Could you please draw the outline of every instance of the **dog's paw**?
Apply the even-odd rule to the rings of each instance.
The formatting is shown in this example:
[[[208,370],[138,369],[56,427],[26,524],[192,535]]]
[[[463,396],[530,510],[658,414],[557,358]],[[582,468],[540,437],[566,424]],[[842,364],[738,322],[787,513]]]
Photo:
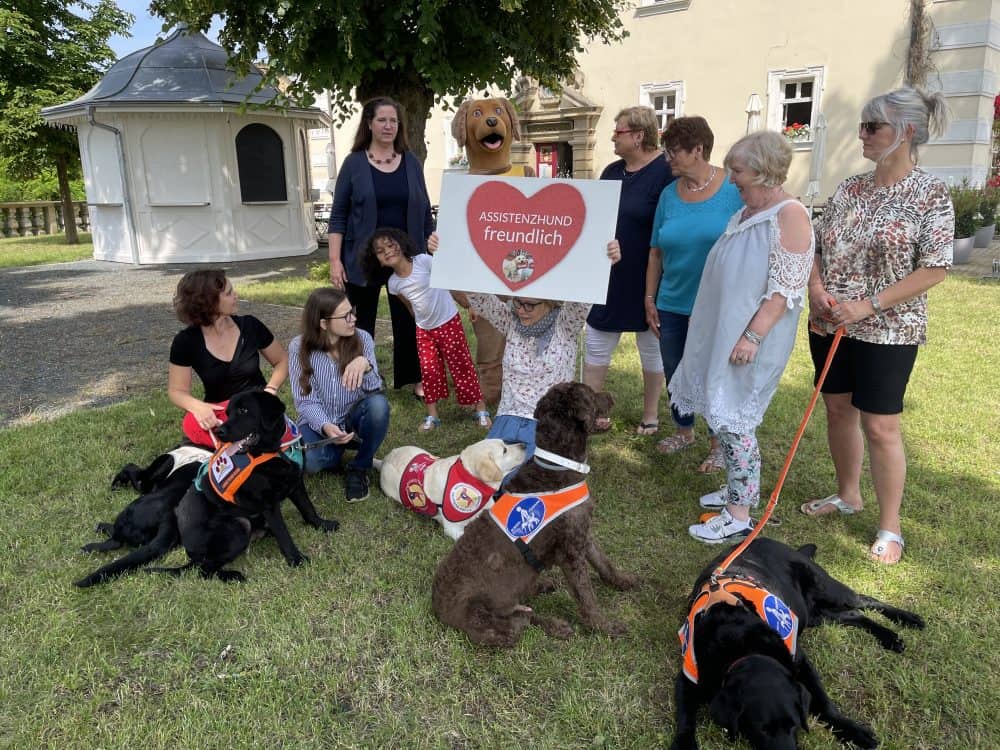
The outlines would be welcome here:
[[[215,573],[215,577],[224,582],[229,583],[242,583],[246,581],[246,577],[241,572],[234,570],[220,570]]]
[[[292,567],[298,567],[302,565],[310,562],[309,558],[305,554],[299,553],[299,554],[288,558],[287,561],[288,565]]]
[[[554,579],[546,577],[542,577],[537,581],[535,591],[536,594],[548,594],[553,592],[557,589],[558,585]]]
[[[327,519],[319,518],[316,527],[324,531],[329,532],[337,531],[340,525],[338,521],[334,519]]]
[[[849,744],[866,750],[870,750],[878,747],[878,739],[873,730],[865,725],[845,717],[840,717],[836,723],[831,723],[830,727],[835,736],[844,744]]]
[[[615,621],[609,621],[598,628],[607,635],[613,638],[621,637],[627,633],[627,626],[623,623]]]
[[[641,580],[638,576],[623,572],[619,572],[618,576],[612,583],[613,587],[622,591],[634,589],[640,584]]]
[[[898,620],[901,625],[917,629],[925,629],[925,621],[921,616],[915,613],[903,611]]]
[[[541,624],[544,631],[549,636],[564,640],[573,637],[575,633],[571,624],[565,620],[558,618],[549,618]]]

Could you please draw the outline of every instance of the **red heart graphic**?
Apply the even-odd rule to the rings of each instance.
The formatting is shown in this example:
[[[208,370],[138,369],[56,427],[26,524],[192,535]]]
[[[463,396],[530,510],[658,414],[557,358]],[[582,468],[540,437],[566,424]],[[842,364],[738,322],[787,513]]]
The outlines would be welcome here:
[[[527,198],[516,188],[506,183],[497,181],[484,183],[474,190],[467,204],[467,224],[472,243],[480,257],[505,285],[513,291],[537,280],[554,267],[568,254],[580,236],[586,215],[586,208],[583,198],[577,189],[566,183],[559,183],[545,187]]]

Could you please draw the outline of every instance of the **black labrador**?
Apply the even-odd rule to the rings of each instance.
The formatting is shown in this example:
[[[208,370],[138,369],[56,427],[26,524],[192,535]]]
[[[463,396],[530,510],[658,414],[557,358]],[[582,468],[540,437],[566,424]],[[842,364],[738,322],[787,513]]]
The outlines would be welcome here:
[[[112,524],[98,523],[95,530],[108,536],[105,541],[87,544],[81,549],[85,552],[112,551],[127,546],[136,549],[75,582],[76,587],[86,588],[105,581],[154,561],[165,555],[179,543],[175,510],[194,479],[202,462],[212,455],[208,450],[191,446],[183,446],[158,456],[146,469],[129,463],[112,479],[112,488],[131,486],[141,494],[121,511]]]
[[[174,574],[191,567],[197,567],[205,578],[216,577],[225,581],[244,581],[243,573],[223,568],[247,549],[252,539],[261,532],[272,534],[288,564],[296,567],[309,560],[296,546],[285,524],[280,508],[282,499],[289,497],[307,524],[325,531],[335,531],[339,526],[338,521],[320,518],[304,486],[301,462],[294,460],[294,451],[282,450],[282,439],[286,432],[285,407],[279,398],[264,391],[247,391],[232,397],[227,408],[227,420],[214,432],[224,444],[209,461],[206,472],[185,494],[176,510],[180,541],[191,559],[187,566],[156,570]]]
[[[689,601],[690,611],[680,632],[683,666],[676,680],[675,693],[677,720],[672,750],[693,750],[698,747],[695,734],[696,713],[701,703],[707,703],[713,720],[727,730],[731,740],[741,735],[756,750],[794,750],[799,729],[808,731],[807,718],[810,713],[829,727],[843,744],[867,748],[876,748],[879,743],[872,729],[842,714],[823,689],[820,677],[796,639],[803,629],[828,621],[861,628],[872,634],[883,648],[901,653],[905,645],[896,632],[866,617],[861,610],[875,610],[897,624],[918,628],[925,626],[921,616],[858,593],[825,572],[813,559],[816,545],[805,545],[797,551],[772,539],[760,538],[753,541],[712,587],[711,574],[728,553],[718,556],[700,575]]]

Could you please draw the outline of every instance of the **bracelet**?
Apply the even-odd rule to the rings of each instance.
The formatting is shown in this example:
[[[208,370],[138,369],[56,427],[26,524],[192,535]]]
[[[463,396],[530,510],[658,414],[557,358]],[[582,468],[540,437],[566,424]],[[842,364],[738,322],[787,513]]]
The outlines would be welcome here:
[[[756,345],[760,345],[763,337],[759,335],[747,327],[743,333],[743,337],[750,341]]]
[[[876,295],[872,295],[869,299],[870,304],[872,305],[873,309],[876,314],[883,314],[883,308],[878,299],[877,293]]]
[[[265,385],[264,389],[265,391],[270,390],[271,392],[276,393],[278,389],[277,387],[270,384],[266,385]]]
[[[646,295],[645,298],[648,299],[653,299],[655,298],[654,295]]]

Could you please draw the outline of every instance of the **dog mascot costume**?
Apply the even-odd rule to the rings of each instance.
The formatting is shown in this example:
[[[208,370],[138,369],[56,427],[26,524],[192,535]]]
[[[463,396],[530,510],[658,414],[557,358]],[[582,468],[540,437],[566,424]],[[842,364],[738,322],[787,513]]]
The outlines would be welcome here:
[[[459,146],[465,148],[469,164],[469,174],[520,177],[534,177],[534,170],[528,166],[513,166],[511,162],[511,146],[520,136],[519,120],[512,104],[505,98],[465,100],[458,110],[452,122],[452,134]],[[486,402],[495,404],[499,401],[502,384],[502,362],[506,338],[484,318],[479,317],[472,323],[476,339],[476,361],[482,392]]]

